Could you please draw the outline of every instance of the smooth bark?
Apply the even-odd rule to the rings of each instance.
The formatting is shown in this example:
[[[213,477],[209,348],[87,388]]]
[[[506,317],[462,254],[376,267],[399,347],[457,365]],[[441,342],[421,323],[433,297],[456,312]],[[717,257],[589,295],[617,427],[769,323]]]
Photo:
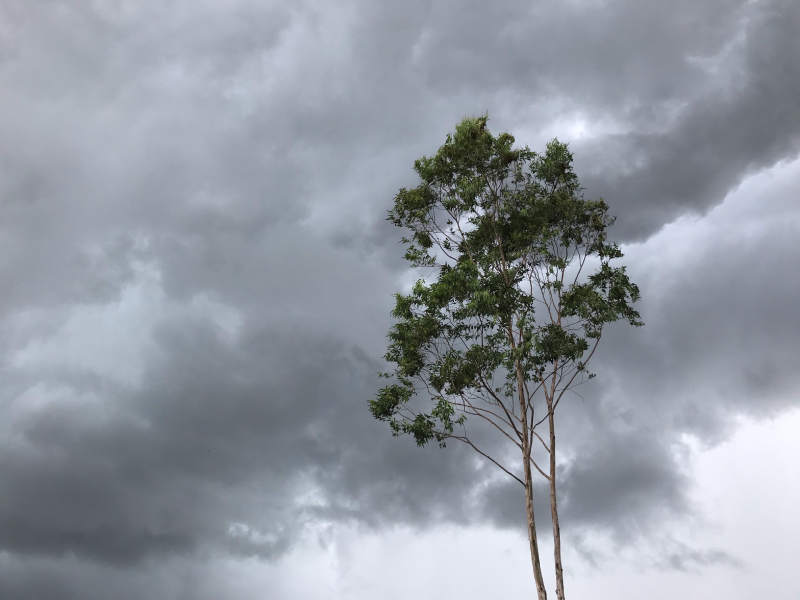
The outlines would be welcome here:
[[[530,465],[525,468],[526,485],[525,483],[526,501],[526,512],[528,528],[528,533],[532,564],[537,592],[538,600],[547,600],[547,595],[543,579],[538,550],[538,543],[535,524],[532,491],[532,483]]]
[[[528,429],[527,402],[524,391],[524,377],[520,363],[516,360],[516,369],[521,417],[523,452],[523,466],[525,479],[526,511],[530,549],[538,600],[547,600],[547,594],[543,579],[540,563],[533,502],[533,486],[531,466],[531,436]]]
[[[551,515],[553,528],[554,548],[554,558],[556,582],[556,594],[557,600],[565,600],[563,576],[563,570],[561,554],[561,544],[556,491],[556,442],[554,422],[554,409],[552,399],[549,399],[548,406],[549,411],[548,420],[550,431],[550,495]]]

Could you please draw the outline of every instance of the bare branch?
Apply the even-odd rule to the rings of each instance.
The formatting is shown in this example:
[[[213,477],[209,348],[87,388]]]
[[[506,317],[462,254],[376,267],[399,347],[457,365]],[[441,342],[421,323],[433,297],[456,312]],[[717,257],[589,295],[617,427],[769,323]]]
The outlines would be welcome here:
[[[539,434],[531,429],[531,431],[539,440],[540,441],[547,452],[550,453],[550,449],[539,435]]]
[[[529,457],[529,461],[544,478],[549,482],[551,481],[551,478],[546,474],[544,472],[533,459],[533,458]]]
[[[521,450],[522,446],[521,443],[515,440],[492,419],[484,414],[481,414],[487,412],[501,420],[502,423],[508,423],[491,411],[473,406],[472,404],[468,402],[470,408],[473,412],[471,413],[475,416],[481,417],[490,423],[496,428]]]
[[[485,453],[479,449],[465,436],[447,436],[452,438],[463,442],[467,444],[480,454],[489,460],[507,474],[513,478],[522,485],[525,486],[525,483],[519,478],[513,474],[507,469],[502,465],[490,456]]]

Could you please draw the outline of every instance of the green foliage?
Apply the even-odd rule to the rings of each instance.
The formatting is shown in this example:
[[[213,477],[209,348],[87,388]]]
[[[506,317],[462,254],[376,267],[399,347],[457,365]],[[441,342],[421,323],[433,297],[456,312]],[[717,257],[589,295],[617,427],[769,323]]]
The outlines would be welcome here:
[[[564,390],[590,376],[585,368],[606,324],[622,319],[637,327],[642,324],[632,304],[640,298],[637,286],[629,281],[624,268],[612,266],[610,261],[623,257],[619,247],[607,239],[606,229],[614,223],[603,200],[585,200],[572,166],[573,157],[567,145],[552,139],[542,155],[514,145],[514,137],[504,132],[495,138],[487,128],[487,116],[463,119],[434,156],[418,159],[413,166],[421,181],[415,189],[400,189],[387,219],[410,232],[405,259],[429,275],[417,281],[408,295],[397,294],[386,359],[396,367],[385,376],[395,379],[369,402],[373,417],[389,422],[394,434],[412,434],[419,446],[434,440],[442,444],[469,415],[484,416],[475,403],[486,402],[507,412],[501,421],[513,429],[513,414],[523,381],[525,402],[532,403],[537,390],[556,404]],[[412,398],[420,392],[434,404],[429,412],[412,410]],[[596,266],[590,275],[583,270]]]

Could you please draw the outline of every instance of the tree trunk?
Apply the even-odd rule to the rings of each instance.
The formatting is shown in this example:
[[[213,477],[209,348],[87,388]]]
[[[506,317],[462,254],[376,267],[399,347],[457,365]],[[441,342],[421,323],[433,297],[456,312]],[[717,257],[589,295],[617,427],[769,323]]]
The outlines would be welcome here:
[[[538,599],[539,600],[547,600],[547,594],[543,579],[538,550],[538,543],[535,524],[532,491],[532,481],[530,465],[528,460],[524,460],[526,464],[525,473],[526,513],[531,557]]]
[[[556,444],[554,422],[554,412],[552,398],[548,402],[550,437],[550,493],[551,515],[553,528],[554,548],[554,557],[556,581],[556,594],[557,600],[565,600],[561,551],[560,529],[559,525],[556,490]]]
[[[532,492],[533,491],[531,465],[531,436],[528,429],[527,404],[524,392],[524,383],[522,369],[520,363],[516,360],[516,370],[522,429],[523,459],[523,467],[525,479],[526,511],[530,549],[538,600],[547,600],[547,595],[541,569],[536,530]]]

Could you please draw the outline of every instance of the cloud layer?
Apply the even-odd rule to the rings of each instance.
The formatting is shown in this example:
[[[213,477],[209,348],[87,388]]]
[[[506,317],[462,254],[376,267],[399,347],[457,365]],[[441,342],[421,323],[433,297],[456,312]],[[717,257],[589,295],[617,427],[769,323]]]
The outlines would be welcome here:
[[[254,557],[268,562],[286,553],[305,532],[336,523],[381,530],[448,523],[517,528],[523,512],[518,492],[463,448],[419,450],[370,419],[365,402],[377,387],[393,293],[413,279],[400,260],[399,234],[383,220],[397,187],[413,184],[412,161],[435,150],[462,115],[489,112],[493,131],[509,130],[536,151],[552,136],[571,141],[586,194],[610,201],[632,276],[643,288],[644,330],[612,329],[604,342],[598,379],[563,411],[565,532],[577,542],[586,531],[599,531],[624,546],[695,514],[682,461],[688,439],[714,445],[731,433],[736,415],[771,416],[796,406],[800,287],[792,275],[800,217],[796,197],[800,132],[799,8],[784,2],[588,2],[544,3],[410,2],[385,6],[369,2],[169,2],[75,3],[16,1],[0,7],[0,433],[0,560],[2,597],[203,597],[200,588],[224,595],[235,588],[221,576],[189,590],[163,564],[199,579],[203,564]],[[715,550],[686,548],[686,558],[729,560]]]

